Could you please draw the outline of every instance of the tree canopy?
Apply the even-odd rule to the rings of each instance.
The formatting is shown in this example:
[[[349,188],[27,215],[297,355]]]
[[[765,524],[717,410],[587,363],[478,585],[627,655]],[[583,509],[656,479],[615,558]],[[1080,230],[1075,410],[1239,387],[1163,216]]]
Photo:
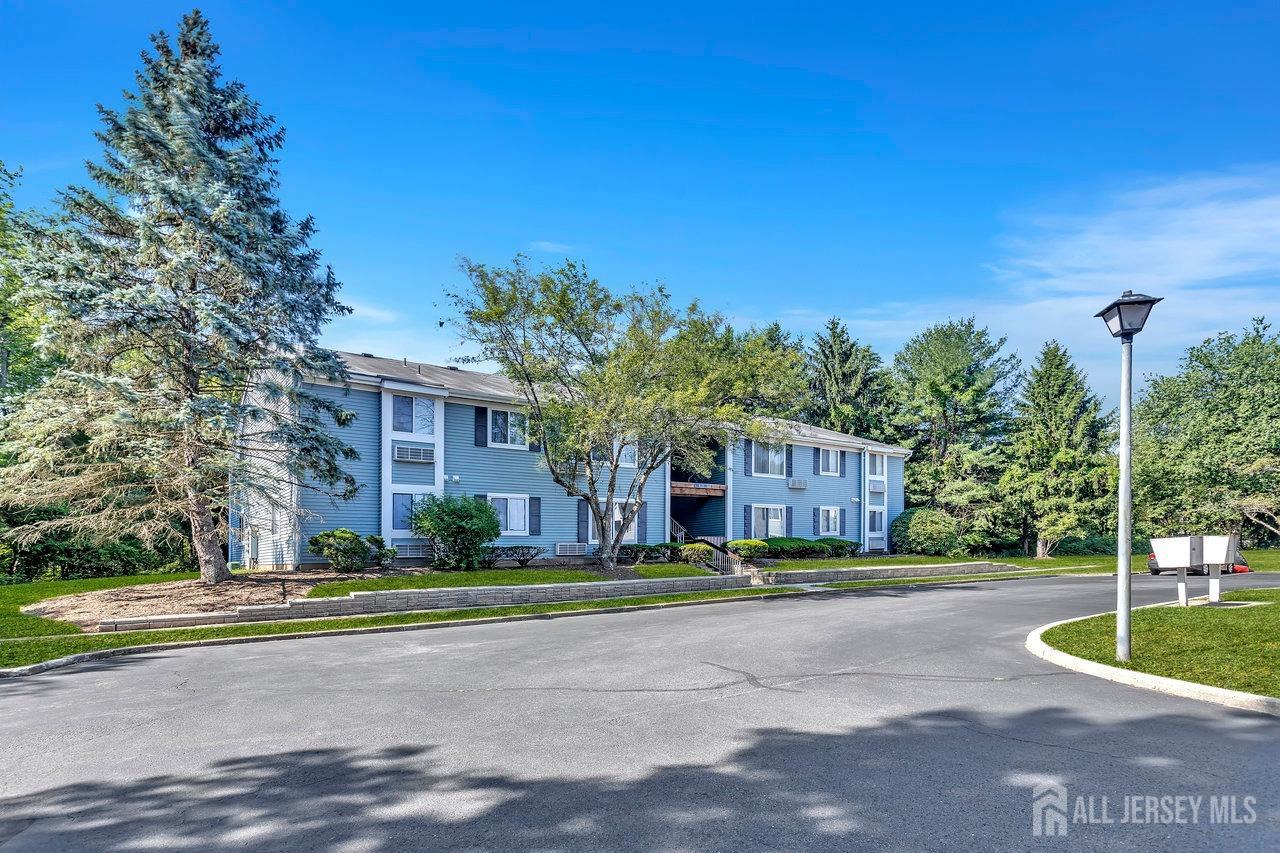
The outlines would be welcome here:
[[[324,425],[327,418],[343,423],[351,416],[335,404],[302,389],[302,375],[343,377],[337,356],[317,345],[321,325],[344,308],[335,300],[338,283],[309,245],[315,229],[311,219],[292,220],[278,205],[276,156],[284,133],[238,82],[223,82],[208,24],[199,11],[185,15],[175,41],[158,33],[121,111],[100,106],[102,160],[87,167],[96,188],[74,186],[59,194],[57,214],[21,225],[23,244],[15,263],[22,299],[47,316],[39,343],[61,361],[51,377],[21,399],[2,436],[14,463],[0,470],[0,502],[19,505],[65,504],[69,513],[18,529],[31,538],[52,527],[108,538],[127,530],[147,541],[190,535],[205,580],[229,578],[221,544],[232,482],[244,497],[282,504],[280,484],[350,493],[356,485],[338,463],[354,453]]]
[[[815,335],[807,356],[807,371],[809,390],[809,421],[818,426],[877,440],[886,440],[890,434],[889,416],[892,404],[889,377],[880,357],[871,348],[852,339],[845,324],[835,317],[828,320],[824,330]]]
[[[721,316],[704,312],[697,304],[677,309],[663,287],[613,292],[573,261],[535,273],[522,256],[506,268],[463,261],[471,290],[453,295],[463,336],[480,347],[476,360],[493,360],[518,387],[527,411],[527,440],[539,446],[550,476],[570,495],[587,501],[606,570],[615,570],[618,550],[641,509],[646,484],[669,460],[688,471],[710,473],[716,444],[743,434],[759,434],[763,426],[751,416],[750,406],[781,403],[769,397],[767,380],[777,348],[763,335],[732,336]]]

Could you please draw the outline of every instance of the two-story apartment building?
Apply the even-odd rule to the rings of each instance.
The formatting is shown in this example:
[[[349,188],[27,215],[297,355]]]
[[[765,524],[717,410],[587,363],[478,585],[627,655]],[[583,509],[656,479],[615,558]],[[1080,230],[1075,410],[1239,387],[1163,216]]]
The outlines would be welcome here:
[[[408,529],[413,502],[428,494],[484,496],[496,509],[503,529],[499,543],[542,546],[547,557],[589,556],[597,541],[585,502],[569,496],[550,478],[538,448],[527,442],[517,388],[500,375],[353,353],[340,353],[350,374],[345,385],[314,382],[312,391],[332,397],[357,416],[350,425],[332,427],[359,455],[344,465],[361,486],[351,500],[333,500],[313,490],[296,488],[277,496],[274,507],[261,501],[232,507],[229,558],[263,567],[291,568],[323,562],[307,550],[307,540],[317,532],[345,526],[363,535],[380,534],[408,560],[427,556],[426,544]],[[904,449],[788,421],[775,423],[781,442],[775,446],[747,440],[718,450],[718,462],[711,477],[697,478],[665,467],[647,482],[642,510],[626,539],[648,544],[671,541],[674,531],[716,540],[791,535],[804,537],[837,536],[861,542],[870,550],[888,550],[888,526],[902,509]]]

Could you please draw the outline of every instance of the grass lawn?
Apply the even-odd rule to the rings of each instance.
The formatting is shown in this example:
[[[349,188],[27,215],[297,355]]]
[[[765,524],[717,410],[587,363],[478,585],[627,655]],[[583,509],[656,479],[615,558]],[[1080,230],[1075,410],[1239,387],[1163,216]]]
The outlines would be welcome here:
[[[106,589],[191,579],[199,577],[198,573],[171,573],[70,580],[48,581],[0,586],[0,638],[48,636],[80,633],[80,628],[67,622],[20,614],[20,608],[48,598]]]
[[[1127,665],[1114,660],[1115,630],[1114,613],[1055,627],[1043,635],[1044,642],[1072,655],[1118,667],[1272,697],[1280,697],[1280,589],[1250,589],[1223,594],[1224,600],[1268,602],[1260,606],[1243,608],[1179,607],[1140,608],[1132,612],[1132,660]]]
[[[1021,572],[1004,572],[977,574],[962,574],[913,578],[896,578],[835,582],[822,584],[823,588],[840,589],[853,589],[867,587],[877,587],[967,581],[1005,580],[1054,575],[1105,574],[1100,568],[1085,566],[1083,567],[1068,567]]]
[[[354,617],[288,621],[145,631],[41,637],[0,643],[0,668],[21,666],[84,652],[130,646],[236,637],[266,636],[304,632],[437,623],[446,621],[604,609],[613,607],[750,597],[772,594],[801,592],[793,587],[778,586],[646,596],[634,596],[586,602],[565,602]]]
[[[634,570],[642,579],[658,579],[688,577],[699,577],[711,575],[716,573],[694,566],[685,564],[674,563],[670,564],[648,564],[635,566]]]
[[[421,574],[325,583],[317,585],[308,592],[307,597],[339,597],[355,591],[375,591],[399,589],[419,589],[479,586],[498,586],[599,581],[603,579],[599,573],[588,571],[559,568],[549,569],[525,569],[513,568],[469,571],[444,571]]]

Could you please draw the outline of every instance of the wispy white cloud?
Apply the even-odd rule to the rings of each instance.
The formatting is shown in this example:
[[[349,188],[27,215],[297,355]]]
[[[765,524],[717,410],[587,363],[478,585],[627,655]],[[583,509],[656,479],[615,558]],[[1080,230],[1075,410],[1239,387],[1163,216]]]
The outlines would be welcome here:
[[[535,240],[528,243],[528,248],[534,251],[561,254],[572,251],[574,247],[568,244],[558,242],[543,240]]]
[[[365,303],[353,302],[346,303],[354,310],[349,319],[379,324],[392,324],[400,321],[400,314],[394,311]]]

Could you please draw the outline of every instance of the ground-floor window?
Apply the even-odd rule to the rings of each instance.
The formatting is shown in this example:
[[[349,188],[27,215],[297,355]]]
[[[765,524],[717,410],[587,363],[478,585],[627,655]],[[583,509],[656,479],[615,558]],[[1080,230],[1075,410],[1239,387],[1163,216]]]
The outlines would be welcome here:
[[[780,537],[786,535],[785,528],[785,506],[762,506],[758,505],[753,508],[753,526],[752,537],[757,538]]]
[[[827,536],[840,536],[840,509],[837,507],[821,507],[819,511],[819,526],[818,535]]]
[[[409,530],[414,504],[415,495],[407,493],[392,493],[392,530]]]
[[[885,510],[871,509],[868,513],[868,533],[871,535],[883,535],[885,528]]]
[[[615,537],[621,529],[624,512],[624,505],[615,503],[613,515],[613,528]],[[637,539],[637,525],[639,513],[625,532],[621,541],[625,543],[635,543]],[[593,519],[589,524],[590,529],[589,542],[595,544],[599,542],[598,530]]]
[[[529,531],[529,499],[528,495],[505,494],[501,495],[489,494],[488,499],[498,515],[500,525],[501,535],[528,535]]]

